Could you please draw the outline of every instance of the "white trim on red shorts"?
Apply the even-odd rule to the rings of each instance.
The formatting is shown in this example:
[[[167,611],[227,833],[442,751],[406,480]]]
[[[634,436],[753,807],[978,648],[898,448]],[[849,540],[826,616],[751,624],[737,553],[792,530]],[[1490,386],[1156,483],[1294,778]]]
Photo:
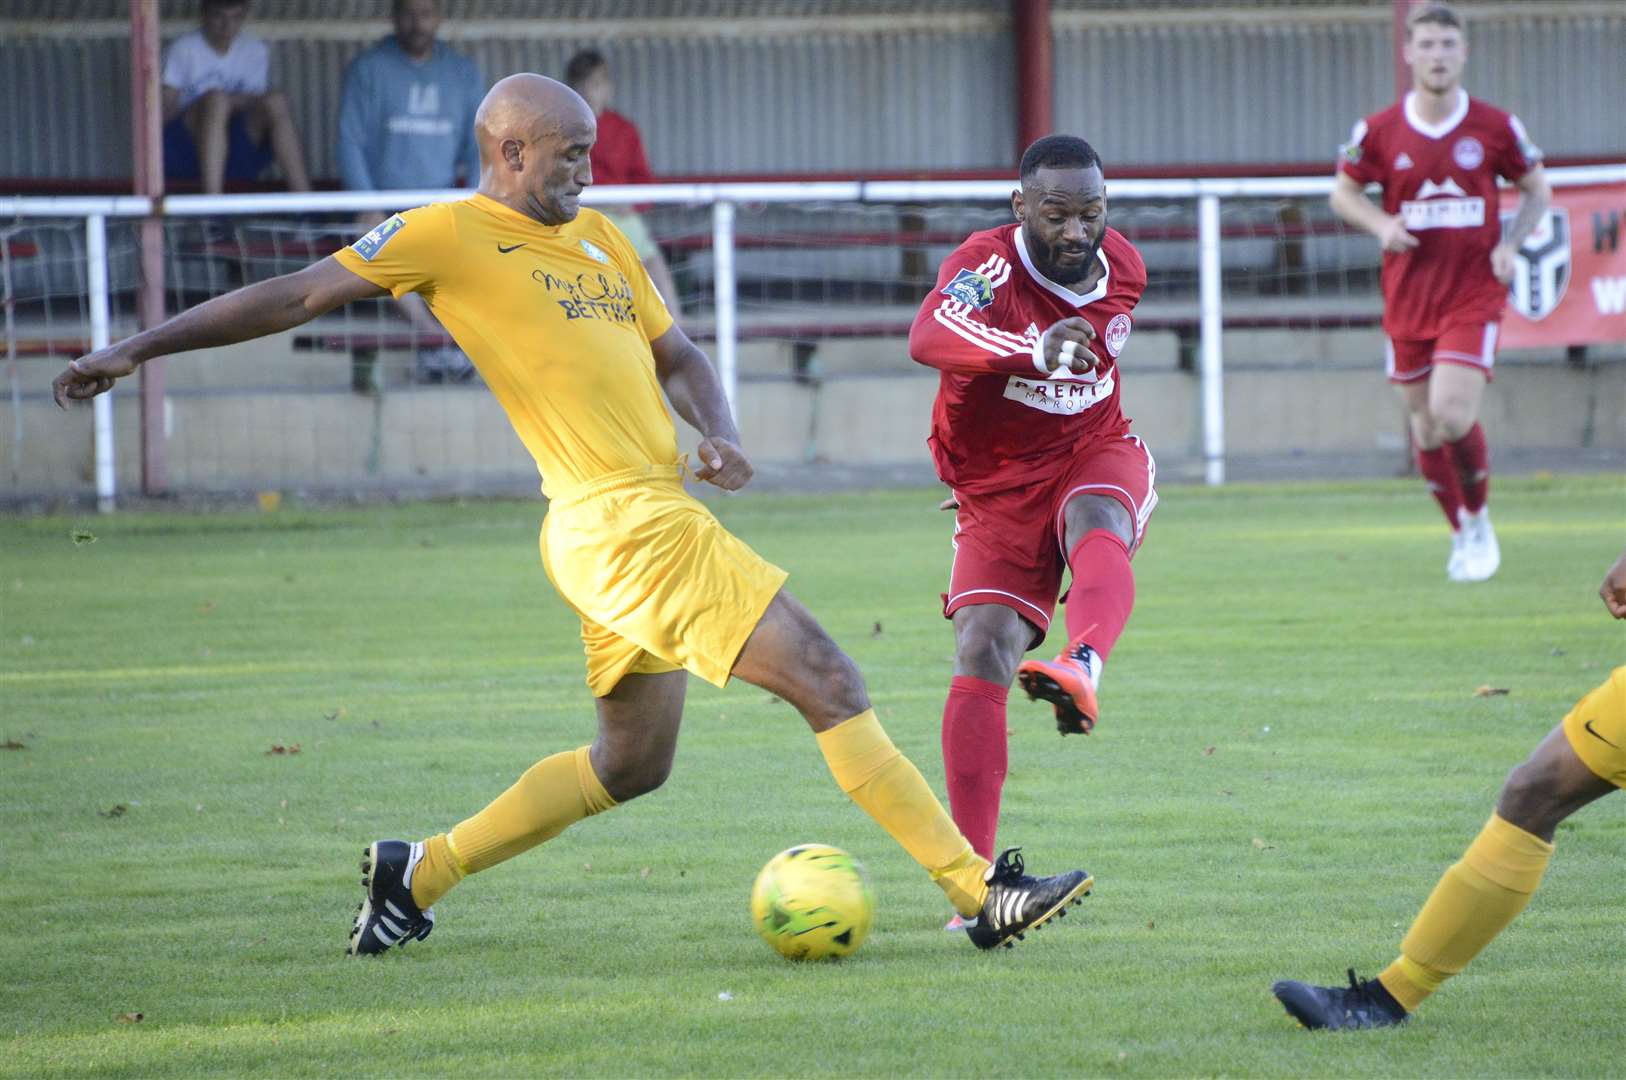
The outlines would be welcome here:
[[[1478,356],[1454,351],[1436,351],[1431,358],[1440,363],[1451,363],[1479,368],[1488,372],[1493,369],[1495,358],[1495,349],[1499,326],[1497,322],[1487,322],[1484,328],[1482,339],[1481,351]]]
[[[1387,379],[1392,383],[1404,385],[1426,379],[1431,373],[1436,363],[1470,367],[1483,371],[1489,379],[1494,367],[1496,347],[1499,331],[1499,321],[1486,322],[1482,335],[1481,351],[1478,355],[1449,350],[1436,351],[1431,354],[1429,363],[1405,375],[1397,374],[1395,348],[1393,339],[1385,337],[1385,370]]]
[[[1044,608],[1016,594],[1001,590],[989,588],[978,588],[964,591],[948,597],[943,604],[945,617],[951,618],[954,605],[960,598],[984,593],[1008,598],[1034,611],[1037,616],[1036,624],[1040,631],[1041,640],[1048,631],[1051,616]],[[954,551],[949,574],[949,582],[951,586],[954,580],[959,548],[958,538],[962,530],[959,512],[956,510],[954,531],[951,537],[951,546]],[[1011,605],[1004,604],[1013,610],[1018,610]],[[956,499],[959,493],[954,492]]]
[[[955,606],[962,598],[979,594],[990,594],[1008,598],[1032,610],[1037,617],[1032,620],[1042,632],[1047,632],[1050,621],[1050,615],[1037,605],[1013,593],[989,588],[970,589],[950,597],[944,605],[945,611],[951,615]],[[999,606],[1012,606],[1007,603]]]
[[[1130,434],[1121,437],[1135,443],[1147,457],[1147,502],[1141,506],[1125,488],[1109,484],[1088,484],[1078,485],[1066,492],[1059,501],[1055,519],[1055,533],[1058,549],[1065,564],[1069,554],[1065,547],[1065,532],[1064,519],[1066,504],[1076,494],[1091,490],[1111,491],[1120,493],[1132,509],[1134,520],[1133,540],[1129,547],[1131,553],[1141,544],[1146,525],[1158,502],[1158,496],[1155,487],[1156,462],[1145,442],[1138,435]]]

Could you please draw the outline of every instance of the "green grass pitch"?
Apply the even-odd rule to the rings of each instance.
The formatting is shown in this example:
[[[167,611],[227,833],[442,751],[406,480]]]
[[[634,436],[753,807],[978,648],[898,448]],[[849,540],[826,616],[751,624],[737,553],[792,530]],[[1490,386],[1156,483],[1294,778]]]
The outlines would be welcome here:
[[[1505,773],[1626,653],[1626,629],[1608,619],[1595,590],[1626,535],[1626,480],[1619,475],[1498,481],[1494,497],[1505,565],[1487,585],[1448,585],[1445,530],[1418,483],[1165,490],[1137,567],[1139,604],[1106,672],[1096,735],[1060,740],[1044,708],[1014,696],[1001,842],[1021,843],[1033,870],[1085,865],[1099,881],[1082,908],[1010,952],[983,955],[939,929],[948,912],[937,889],[834,785],[800,718],[758,689],[691,684],[685,736],[668,786],[463,885],[439,904],[436,934],[402,954],[361,962],[341,955],[368,840],[442,830],[477,808],[542,755],[586,743],[594,729],[574,623],[538,565],[538,503],[425,504],[372,509],[0,520],[0,741],[23,748],[0,750],[0,1076],[855,1075],[1623,1076],[1626,796],[1604,799],[1564,824],[1548,877],[1524,916],[1403,1030],[1327,1036],[1298,1031],[1267,991],[1280,976],[1339,982],[1347,965],[1375,975],[1436,880],[1482,825]],[[724,522],[792,573],[791,586],[862,665],[888,731],[941,793],[938,721],[950,668],[952,637],[937,608],[951,553],[936,491],[746,497],[714,501]],[[801,840],[839,844],[866,862],[879,896],[874,933],[853,959],[824,967],[782,962],[751,932],[746,903],[755,871],[776,851]]]

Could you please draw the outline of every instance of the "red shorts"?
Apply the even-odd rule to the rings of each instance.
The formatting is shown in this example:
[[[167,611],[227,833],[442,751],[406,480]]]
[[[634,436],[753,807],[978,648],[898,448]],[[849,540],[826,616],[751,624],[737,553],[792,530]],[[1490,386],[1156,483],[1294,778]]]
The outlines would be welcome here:
[[[1386,346],[1386,373],[1392,383],[1408,383],[1427,378],[1435,364],[1451,364],[1475,368],[1483,372],[1487,382],[1491,381],[1498,337],[1499,321],[1462,323],[1450,327],[1436,339],[1388,339]]]
[[[955,494],[960,506],[956,516],[949,592],[943,594],[943,615],[950,618],[959,608],[983,603],[1010,607],[1036,628],[1030,649],[1040,644],[1048,630],[1066,567],[1064,509],[1068,500],[1078,494],[1103,495],[1117,500],[1129,514],[1135,527],[1131,555],[1139,547],[1148,519],[1156,505],[1155,462],[1142,440],[1133,434],[1105,438],[1081,448],[1067,468],[1045,482],[982,494]]]

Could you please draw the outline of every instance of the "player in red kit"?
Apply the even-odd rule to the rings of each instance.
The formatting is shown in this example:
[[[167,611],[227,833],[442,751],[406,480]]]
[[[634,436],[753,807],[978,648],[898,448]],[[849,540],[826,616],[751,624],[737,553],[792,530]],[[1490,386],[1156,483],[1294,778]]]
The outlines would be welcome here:
[[[1545,215],[1551,196],[1539,153],[1517,118],[1467,94],[1460,83],[1468,52],[1461,19],[1444,4],[1425,4],[1408,16],[1404,55],[1413,72],[1414,88],[1403,101],[1358,123],[1340,161],[1330,205],[1345,221],[1371,232],[1382,244],[1388,376],[1404,396],[1420,470],[1454,531],[1447,573],[1452,581],[1483,581],[1495,573],[1501,559],[1487,509],[1489,466],[1485,435],[1477,419],[1484,388],[1492,376],[1498,329],[1519,246]],[[1515,182],[1522,195],[1519,213],[1504,234],[1499,224],[1497,176]],[[1382,209],[1364,197],[1365,184],[1382,184]]]
[[[935,287],[914,319],[909,341],[911,357],[941,372],[929,443],[937,471],[957,502],[949,591],[944,594],[944,615],[954,623],[957,659],[945,709],[942,738],[952,816],[976,851],[992,851],[1007,760],[1006,697],[1014,676],[1032,697],[1052,702],[1060,732],[1089,734],[1098,719],[1096,688],[1104,663],[1128,620],[1135,593],[1130,563],[1156,502],[1153,458],[1121,411],[1116,362],[1132,330],[1132,312],[1146,285],[1146,269],[1135,247],[1108,226],[1101,159],[1083,139],[1051,134],[1025,151],[1011,206],[1017,222],[973,234],[942,264]],[[1066,645],[1054,661],[1021,660],[1046,637],[1065,569],[1073,575],[1065,606]]]

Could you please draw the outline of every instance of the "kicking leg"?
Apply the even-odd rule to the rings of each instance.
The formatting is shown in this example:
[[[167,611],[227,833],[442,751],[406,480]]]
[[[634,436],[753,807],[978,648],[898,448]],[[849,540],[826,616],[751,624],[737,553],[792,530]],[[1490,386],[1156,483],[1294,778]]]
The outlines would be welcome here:
[[[799,602],[781,590],[772,600],[737,660],[732,673],[787,700],[800,711],[814,732],[836,782],[932,876],[962,916],[976,920],[967,931],[978,947],[991,948],[1043,923],[1088,889],[1092,879],[1082,871],[1037,880],[1023,875],[1020,858],[1002,857],[993,868],[975,853],[939,803],[915,766],[897,750],[877,721],[858,669]]]
[[[1063,507],[1064,545],[1072,578],[1064,608],[1069,642],[1056,661],[1027,660],[1019,667],[1022,684],[1029,696],[1049,701],[1055,706],[1058,728],[1062,734],[1090,733],[1099,714],[1096,693],[1102,667],[1125,626],[1133,606],[1135,590],[1130,554],[1136,539],[1135,521],[1127,508],[1114,497],[1079,492],[1070,498]]]
[[[555,754],[537,763],[485,808],[448,832],[411,845],[398,841],[379,841],[368,852],[369,892],[351,935],[351,953],[379,953],[394,944],[426,936],[434,923],[430,906],[465,876],[492,867],[550,839],[574,823],[659,788],[671,771],[688,675],[677,671],[658,674],[632,674],[623,678],[608,695],[597,699],[598,734],[592,745]]]

